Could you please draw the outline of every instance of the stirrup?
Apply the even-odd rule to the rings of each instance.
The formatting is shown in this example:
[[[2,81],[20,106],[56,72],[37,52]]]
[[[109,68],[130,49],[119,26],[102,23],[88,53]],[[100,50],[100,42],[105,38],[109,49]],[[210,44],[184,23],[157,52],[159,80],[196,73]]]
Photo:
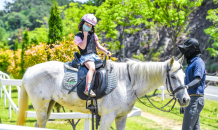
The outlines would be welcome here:
[[[90,93],[90,97],[96,97],[96,95],[91,89]],[[85,89],[84,94],[88,96],[88,90],[87,92]]]

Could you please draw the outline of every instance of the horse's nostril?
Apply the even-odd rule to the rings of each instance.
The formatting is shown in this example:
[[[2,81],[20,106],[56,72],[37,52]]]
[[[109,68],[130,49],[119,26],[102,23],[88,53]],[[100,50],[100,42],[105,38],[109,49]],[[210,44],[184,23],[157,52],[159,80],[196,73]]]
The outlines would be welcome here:
[[[183,103],[186,103],[187,101],[187,99],[185,98],[183,98]]]

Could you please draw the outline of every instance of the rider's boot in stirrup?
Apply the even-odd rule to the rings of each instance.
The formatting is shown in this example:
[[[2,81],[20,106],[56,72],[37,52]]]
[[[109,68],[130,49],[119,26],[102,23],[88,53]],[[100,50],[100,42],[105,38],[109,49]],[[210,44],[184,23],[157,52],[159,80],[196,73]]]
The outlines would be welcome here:
[[[96,97],[96,95],[91,89],[90,93],[90,97]],[[86,94],[88,97],[88,93],[87,89],[85,89],[84,94]]]

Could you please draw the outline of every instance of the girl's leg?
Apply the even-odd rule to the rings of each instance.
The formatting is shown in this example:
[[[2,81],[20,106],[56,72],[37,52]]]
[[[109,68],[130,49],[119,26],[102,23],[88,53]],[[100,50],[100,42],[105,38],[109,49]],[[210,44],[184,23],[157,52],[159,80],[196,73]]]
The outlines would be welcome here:
[[[86,77],[86,87],[85,94],[89,94],[87,92],[89,89],[93,76],[93,75],[95,71],[95,65],[93,61],[88,61],[84,63],[89,70]],[[90,92],[90,94],[93,98],[95,96],[94,92]]]

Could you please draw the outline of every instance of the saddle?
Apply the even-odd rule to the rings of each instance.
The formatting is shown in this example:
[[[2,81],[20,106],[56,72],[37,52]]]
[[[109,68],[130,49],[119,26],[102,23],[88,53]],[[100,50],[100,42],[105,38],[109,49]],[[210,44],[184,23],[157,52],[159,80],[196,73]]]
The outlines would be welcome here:
[[[98,99],[101,98],[107,94],[106,91],[108,84],[107,72],[106,65],[106,57],[105,55],[105,60],[99,60],[95,62],[95,68],[96,70],[93,76],[90,88],[94,93],[95,91],[96,97],[94,98]],[[73,87],[69,92],[69,93],[75,89],[76,87],[77,89],[77,93],[80,99],[81,98],[83,100],[90,100],[89,96],[85,95],[84,92],[86,84],[86,77],[88,70],[86,66],[85,65],[81,65],[80,62],[79,57],[80,59],[80,54],[77,52],[75,52],[74,55],[75,58],[74,59],[72,62],[72,66],[75,68],[78,68],[77,79],[77,84],[73,86]]]

